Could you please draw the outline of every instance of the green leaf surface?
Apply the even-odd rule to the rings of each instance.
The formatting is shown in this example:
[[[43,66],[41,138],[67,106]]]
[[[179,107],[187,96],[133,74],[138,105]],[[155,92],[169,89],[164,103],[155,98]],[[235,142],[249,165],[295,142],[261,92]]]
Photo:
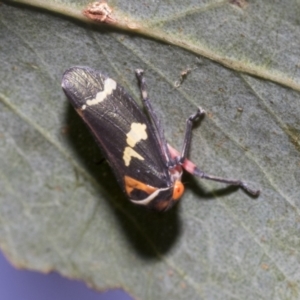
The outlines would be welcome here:
[[[85,1],[5,1],[0,8],[0,247],[15,266],[45,272],[55,270],[68,277],[82,279],[89,285],[99,289],[122,287],[138,299],[298,299],[300,278],[299,208],[300,194],[300,101],[300,1],[247,1],[241,0],[219,1],[109,1],[117,22],[109,26],[95,25],[81,14],[89,3]],[[104,71],[119,82],[141,103],[134,70],[144,68],[151,100],[164,126],[169,143],[180,149],[182,143],[186,118],[200,106],[206,110],[206,116],[194,130],[190,158],[205,171],[218,176],[240,178],[262,191],[261,196],[255,200],[242,191],[186,175],[183,179],[186,191],[179,205],[167,213],[161,214],[146,211],[132,205],[121,192],[107,163],[97,164],[103,156],[84,124],[69,104],[60,87],[63,70],[75,65],[88,66]],[[188,73],[184,81],[181,74],[184,70]]]

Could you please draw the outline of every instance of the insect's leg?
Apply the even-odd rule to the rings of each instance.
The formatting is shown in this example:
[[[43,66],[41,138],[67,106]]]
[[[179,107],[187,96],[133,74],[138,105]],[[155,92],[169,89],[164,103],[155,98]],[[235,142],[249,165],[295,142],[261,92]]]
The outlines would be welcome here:
[[[166,162],[170,164],[171,157],[164,134],[164,132],[161,125],[159,120],[154,110],[148,97],[148,95],[145,80],[143,74],[144,76],[144,71],[141,69],[136,69],[136,75],[138,79],[143,102],[152,123],[154,132],[162,148],[163,153],[165,157]]]
[[[191,141],[192,135],[192,131],[193,123],[201,116],[205,114],[205,111],[200,107],[199,106],[197,112],[189,117],[186,122],[186,128],[183,145],[181,153],[179,160],[180,161],[178,162],[182,164],[186,158],[188,153]]]
[[[189,160],[185,159],[182,165],[182,166],[186,171],[195,176],[206,179],[219,182],[225,183],[230,185],[237,186],[243,189],[249,193],[254,196],[258,196],[261,192],[259,190],[255,190],[251,188],[244,182],[240,180],[232,179],[228,179],[215,176],[207,174],[201,170],[193,163]],[[171,150],[169,151],[177,151],[173,149],[173,148],[169,146]]]
[[[225,183],[231,185],[238,186],[242,188],[246,191],[254,196],[258,196],[260,192],[259,190],[255,190],[251,188],[244,182],[240,180],[223,178],[211,175],[205,173],[201,170],[193,163],[186,158],[188,153],[189,147],[191,142],[192,132],[192,128],[194,121],[205,113],[205,111],[199,107],[196,113],[192,115],[187,119],[186,126],[186,130],[185,134],[184,141],[180,157],[179,162],[186,171],[198,177],[214,181]],[[169,147],[170,151],[173,157],[177,151],[170,146]]]
[[[230,185],[237,186],[243,189],[247,192],[254,196],[258,196],[260,194],[260,190],[255,190],[251,188],[244,182],[240,180],[232,179],[228,179],[210,175],[205,173],[198,168],[196,167],[193,174],[198,177],[214,181],[225,183]]]

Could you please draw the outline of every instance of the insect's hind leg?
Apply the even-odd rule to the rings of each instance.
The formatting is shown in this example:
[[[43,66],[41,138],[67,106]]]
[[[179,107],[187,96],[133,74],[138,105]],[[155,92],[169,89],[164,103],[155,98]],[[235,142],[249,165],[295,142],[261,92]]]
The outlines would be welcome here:
[[[257,196],[260,194],[260,190],[255,190],[251,188],[244,182],[240,180],[233,179],[229,179],[215,176],[205,173],[196,166],[195,167],[192,173],[194,175],[201,178],[219,182],[224,183],[235,186],[237,186],[243,189],[250,194],[256,197]]]

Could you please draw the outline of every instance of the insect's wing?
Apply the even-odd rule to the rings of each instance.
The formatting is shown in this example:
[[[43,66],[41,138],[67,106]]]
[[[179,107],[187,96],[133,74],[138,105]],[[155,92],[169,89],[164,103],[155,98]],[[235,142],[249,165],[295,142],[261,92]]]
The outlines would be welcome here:
[[[113,170],[117,179],[125,192],[129,193],[128,184],[134,187],[136,183],[129,180],[131,178],[141,183],[157,188],[165,188],[171,185],[170,176],[158,142],[153,132],[151,125],[141,110],[136,103],[126,92],[123,88],[112,79],[95,70],[85,67],[73,67],[66,71],[63,76],[62,85],[64,91],[72,104],[88,126],[94,135],[102,150]],[[146,191],[145,196],[152,191]],[[136,195],[136,199],[142,196]]]

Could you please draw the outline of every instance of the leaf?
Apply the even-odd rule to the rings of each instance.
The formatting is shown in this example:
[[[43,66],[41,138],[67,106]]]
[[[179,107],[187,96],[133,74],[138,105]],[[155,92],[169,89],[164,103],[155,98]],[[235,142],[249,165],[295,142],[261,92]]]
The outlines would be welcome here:
[[[24,1],[27,6],[15,5],[16,1],[7,1],[0,8],[0,123],[0,247],[15,266],[47,272],[54,269],[66,276],[81,279],[94,288],[103,289],[122,286],[125,290],[142,299],[299,299],[299,196],[300,164],[299,79],[300,35],[298,18],[300,9],[297,1],[282,2],[206,1],[194,4],[190,1],[155,2],[117,1],[109,3],[119,23],[108,26],[90,26],[81,13],[88,2]],[[122,84],[140,102],[134,69],[144,68],[151,100],[164,126],[168,142],[180,149],[184,132],[186,118],[201,105],[208,114],[194,130],[190,158],[205,171],[218,176],[241,178],[263,191],[257,200],[239,190],[185,176],[186,193],[178,206],[164,214],[152,213],[133,206],[121,192],[107,164],[98,165],[102,155],[83,123],[68,103],[60,87],[61,77],[65,69],[75,65],[85,65],[102,70]]]

